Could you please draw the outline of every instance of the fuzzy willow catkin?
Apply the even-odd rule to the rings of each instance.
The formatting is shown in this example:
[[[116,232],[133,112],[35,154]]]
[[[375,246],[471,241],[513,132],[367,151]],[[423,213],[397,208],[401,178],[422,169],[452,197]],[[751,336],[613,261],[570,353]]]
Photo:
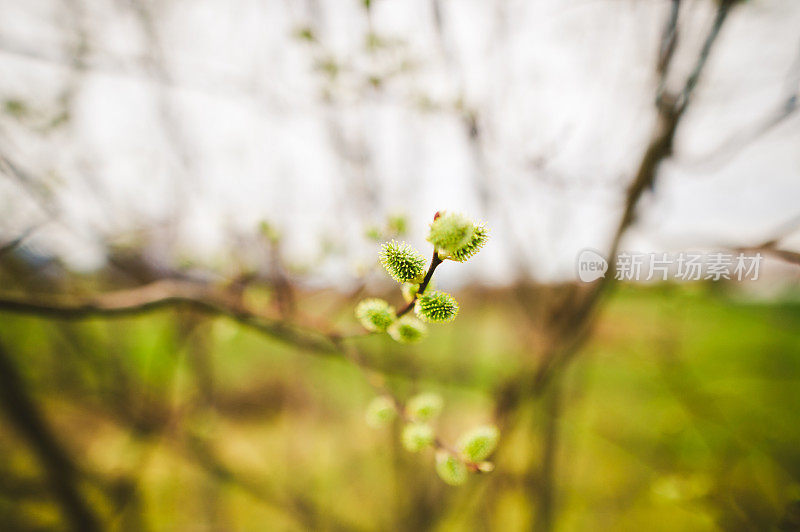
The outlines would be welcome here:
[[[403,316],[392,324],[387,331],[390,336],[396,341],[403,344],[409,344],[417,342],[423,339],[427,333],[427,329],[424,323],[412,316]]]
[[[429,230],[428,241],[435,246],[437,250],[448,254],[453,252],[463,246],[471,239],[474,228],[473,222],[467,217],[459,213],[440,212],[431,224]]]
[[[474,463],[479,462],[487,458],[495,450],[499,437],[499,433],[496,427],[487,425],[475,428],[465,434],[458,440],[457,447],[462,456],[467,460]]]
[[[448,258],[458,262],[463,262],[478,253],[488,240],[488,230],[484,224],[475,225],[471,238],[463,245],[449,254]]]
[[[461,485],[466,482],[468,475],[468,470],[465,463],[447,451],[441,450],[436,453],[436,462],[435,467],[438,475],[447,484],[455,486]]]
[[[427,239],[434,247],[433,257],[426,270],[426,259],[406,242],[392,240],[383,244],[380,253],[380,262],[392,278],[401,284],[401,292],[405,305],[398,311],[386,301],[376,298],[365,299],[356,306],[355,315],[364,328],[372,332],[386,333],[398,343],[409,344],[422,340],[428,332],[424,322],[443,323],[453,321],[459,312],[459,305],[452,295],[434,289],[433,278],[436,268],[446,260],[464,262],[479,252],[488,240],[488,229],[484,224],[475,222],[462,214],[439,211],[430,225]],[[499,436],[497,429],[489,425],[474,428],[460,437],[452,450],[439,439],[433,423],[443,410],[443,399],[437,394],[429,392],[417,394],[404,403],[386,390],[380,390],[386,394],[373,399],[366,410],[366,422],[373,427],[385,426],[399,416],[405,424],[399,437],[405,450],[416,453],[431,448],[435,449],[435,471],[445,483],[455,486],[464,484],[471,472],[479,473],[492,471],[495,465],[484,460],[495,450]],[[374,239],[388,233],[400,236],[407,228],[404,221],[388,225],[385,232],[377,228],[368,233]]]
[[[394,308],[385,301],[377,298],[368,298],[360,302],[356,307],[355,314],[362,326],[371,331],[376,332],[384,332],[389,326],[393,324],[396,318]]]
[[[372,400],[368,406],[366,412],[366,420],[368,425],[374,428],[379,428],[385,426],[393,420],[397,413],[395,407],[394,403],[391,398],[384,396],[379,396]]]
[[[406,405],[406,413],[411,419],[422,422],[429,421],[439,416],[443,408],[443,401],[442,397],[434,393],[422,393],[410,398]]]
[[[450,294],[439,291],[426,292],[418,297],[415,307],[415,313],[424,321],[435,323],[439,323],[452,321],[457,315],[459,310],[459,306],[456,300]]]
[[[433,244],[441,258],[453,260],[459,262],[463,262],[476,254],[484,246],[488,239],[488,230],[483,223],[475,223],[467,217],[459,213],[450,213],[443,210],[430,225],[428,240]]]
[[[419,452],[434,443],[435,436],[432,427],[426,424],[418,423],[411,423],[404,427],[401,438],[404,448],[411,452]]]
[[[419,253],[406,243],[393,240],[383,244],[380,256],[381,263],[392,278],[399,282],[420,281],[424,274],[425,260]]]

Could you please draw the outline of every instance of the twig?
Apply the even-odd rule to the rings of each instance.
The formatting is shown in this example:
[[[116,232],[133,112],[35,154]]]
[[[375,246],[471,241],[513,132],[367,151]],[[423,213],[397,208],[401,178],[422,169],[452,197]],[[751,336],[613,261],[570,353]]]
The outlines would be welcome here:
[[[315,331],[255,314],[218,291],[214,291],[199,283],[169,280],[152,283],[135,289],[113,292],[83,300],[61,301],[50,299],[37,299],[0,295],[0,310],[64,319],[77,320],[93,317],[108,317],[137,315],[156,309],[182,305],[188,305],[207,313],[229,317],[241,324],[267,334],[286,343],[321,354],[337,355],[338,351],[327,337]]]
[[[716,13],[715,19],[711,29],[707,35],[695,65],[687,80],[683,90],[677,102],[677,107],[680,113],[684,111],[698,82],[702,72],[710,55],[711,50],[730,11],[737,0],[719,0],[719,4]]]
[[[609,254],[610,267],[605,276],[586,291],[576,293],[569,305],[562,313],[563,317],[555,323],[550,343],[543,354],[541,363],[531,371],[525,371],[506,382],[499,390],[495,416],[496,422],[510,425],[519,421],[520,411],[516,408],[525,399],[542,395],[557,374],[556,370],[565,366],[580,350],[590,333],[601,297],[615,285],[616,262],[614,258],[618,252],[622,238],[634,222],[637,208],[644,193],[653,187],[662,162],[672,155],[672,147],[676,131],[702,73],[717,37],[734,1],[730,0],[720,0],[714,23],[707,35],[695,65],[679,96],[658,93],[656,98],[658,115],[657,123],[633,180],[627,190],[624,208],[612,238]],[[672,59],[672,51],[661,55],[657,70],[666,72]],[[673,4],[667,31],[677,22],[676,4]],[[547,507],[551,495],[539,493],[540,507]]]
[[[701,156],[680,160],[681,163],[690,166],[706,168],[720,166],[726,162],[728,158],[734,156],[761,137],[769,132],[795,114],[800,107],[800,49],[798,52],[787,76],[786,94],[770,113],[747,127],[746,129],[731,136],[709,152]]]
[[[372,387],[376,394],[386,396],[393,402],[395,409],[403,422],[407,424],[415,421],[407,414],[404,402],[397,397],[386,385],[385,377],[365,364],[363,357],[359,351],[352,345],[340,338],[336,340],[348,359],[352,362],[354,366],[360,370],[368,384]],[[448,453],[458,456],[459,454],[455,449],[439,437],[435,437],[433,443],[434,449],[447,451]],[[464,462],[471,471],[476,472],[481,472],[477,464],[469,461]]]
[[[4,348],[0,344],[0,404],[11,423],[28,443],[39,461],[56,498],[60,504],[71,529],[77,532],[91,532],[100,530],[99,521],[89,503],[79,491],[79,469],[59,442],[51,428],[27,391],[17,368]]]
[[[420,284],[411,301],[402,309],[397,314],[398,318],[409,312],[413,307],[419,295],[424,292],[431,280],[437,266],[441,264],[444,261],[439,256],[436,250],[434,249],[433,255],[428,269],[423,280]]]
[[[21,233],[20,235],[4,244],[0,245],[0,257],[6,254],[11,252],[24,242],[27,238],[40,228],[44,224],[39,224],[30,227]]]
[[[670,64],[676,47],[678,35],[677,27],[678,17],[680,9],[680,0],[672,0],[670,15],[664,29],[661,40],[656,70],[659,75],[659,79],[658,94],[663,93]]]

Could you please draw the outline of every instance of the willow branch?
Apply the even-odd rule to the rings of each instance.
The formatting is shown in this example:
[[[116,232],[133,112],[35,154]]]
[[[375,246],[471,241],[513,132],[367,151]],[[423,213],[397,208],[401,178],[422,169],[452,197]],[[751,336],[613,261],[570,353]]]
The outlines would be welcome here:
[[[166,280],[155,282],[138,288],[113,292],[84,299],[40,298],[22,297],[0,294],[0,311],[70,320],[79,320],[95,317],[107,318],[139,315],[158,309],[185,305],[209,314],[228,317],[245,326],[297,347],[321,354],[336,355],[339,351],[329,338],[318,332],[255,314],[232,298],[217,290],[210,289],[204,285],[185,281]]]
[[[421,284],[419,286],[411,301],[402,309],[397,314],[398,318],[409,312],[413,307],[419,295],[424,293],[434,274],[435,270],[443,261],[439,256],[435,249],[428,269]]]
[[[77,321],[94,318],[109,319],[142,315],[159,310],[189,308],[209,315],[228,318],[254,331],[315,355],[348,360],[341,343],[344,339],[350,341],[368,336],[372,333],[347,335],[336,333],[325,333],[313,328],[301,326],[257,314],[243,305],[239,297],[200,283],[188,281],[162,280],[133,289],[112,292],[85,298],[46,297],[26,296],[0,293],[0,312],[36,316],[49,319]],[[418,368],[408,368],[388,360],[379,362],[363,359],[361,364],[382,375],[407,379],[412,375],[418,375]],[[446,380],[450,384],[473,389],[478,384],[467,375],[451,372],[445,379],[440,375],[430,373],[423,378],[438,382]]]
[[[708,32],[694,66],[681,92],[677,95],[657,94],[657,121],[634,178],[627,188],[624,207],[612,237],[609,252],[609,269],[606,275],[577,297],[554,333],[552,343],[546,350],[538,367],[516,376],[501,387],[495,417],[501,419],[511,412],[523,397],[523,387],[531,395],[536,396],[543,392],[559,367],[566,365],[579,351],[589,334],[601,297],[611,289],[615,283],[617,254],[623,237],[636,220],[636,213],[641,199],[645,193],[653,188],[662,162],[672,156],[672,148],[677,129],[686,110],[718,36],[736,0],[721,0],[712,26]],[[667,69],[673,55],[667,53],[665,65],[657,65],[658,69]],[[667,26],[668,30],[673,18],[677,16],[673,10]]]

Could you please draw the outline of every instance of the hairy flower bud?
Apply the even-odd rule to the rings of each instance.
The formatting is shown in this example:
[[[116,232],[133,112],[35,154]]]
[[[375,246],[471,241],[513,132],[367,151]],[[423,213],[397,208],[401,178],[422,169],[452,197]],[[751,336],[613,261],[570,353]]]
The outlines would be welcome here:
[[[429,234],[427,240],[434,245],[437,249],[446,253],[450,253],[458,249],[470,240],[474,229],[473,222],[467,217],[459,213],[450,213],[443,211],[434,220],[430,225]]]
[[[412,423],[405,426],[402,433],[402,443],[405,449],[411,452],[419,452],[431,445],[434,441],[434,434],[433,430],[429,425],[418,423]]]
[[[456,316],[459,310],[458,302],[449,294],[441,291],[434,291],[430,292],[426,291],[426,293],[418,297],[415,307],[415,313],[423,320],[429,322],[445,322],[452,321]]]
[[[440,478],[447,484],[455,486],[461,485],[466,482],[468,475],[468,471],[465,463],[447,451],[439,450],[436,455],[436,471]]]
[[[459,213],[452,213],[442,212],[431,224],[428,239],[435,247],[440,257],[453,260],[459,262],[463,262],[477,253],[488,240],[488,231],[484,224],[476,224],[469,218]]]
[[[424,273],[425,259],[409,245],[403,242],[398,242],[393,240],[383,244],[380,256],[380,261],[392,278],[399,282],[417,281],[421,279]]]
[[[484,224],[476,224],[471,237],[465,244],[458,249],[451,252],[447,258],[459,262],[464,262],[479,252],[488,240],[488,230]]]
[[[457,446],[459,451],[465,459],[473,463],[480,462],[489,456],[495,450],[499,436],[498,428],[490,425],[475,428],[463,435],[458,441]]]
[[[399,343],[408,344],[418,342],[426,335],[427,331],[425,324],[419,320],[411,316],[406,315],[397,320],[389,327],[387,331],[390,336]]]
[[[394,402],[388,396],[379,396],[372,400],[369,404],[366,411],[366,421],[368,425],[374,428],[379,428],[388,424],[395,417],[396,413]]]
[[[441,413],[443,406],[443,400],[438,394],[432,393],[422,393],[413,397],[407,402],[406,409],[407,415],[413,420],[422,422],[431,420],[435,418]]]
[[[355,310],[355,314],[360,323],[368,330],[376,332],[383,332],[396,321],[395,309],[382,299],[374,298],[369,298],[361,301],[357,306]]]

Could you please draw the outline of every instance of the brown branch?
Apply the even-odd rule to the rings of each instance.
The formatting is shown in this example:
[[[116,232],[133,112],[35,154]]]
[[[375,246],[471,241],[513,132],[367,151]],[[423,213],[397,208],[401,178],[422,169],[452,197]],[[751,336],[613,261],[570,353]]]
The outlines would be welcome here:
[[[742,152],[743,149],[774,129],[796,113],[800,107],[800,49],[797,54],[790,68],[787,78],[787,89],[785,95],[770,113],[749,125],[746,129],[734,134],[719,144],[707,154],[680,161],[684,164],[707,169],[723,165],[731,158]]]
[[[746,247],[734,248],[734,251],[745,253],[762,252],[772,255],[786,262],[797,265],[800,265],[800,252],[778,248],[773,246],[757,246],[755,247]]]
[[[0,294],[0,311],[71,320],[79,320],[94,317],[113,317],[139,315],[156,309],[186,305],[206,313],[228,317],[248,327],[300,348],[321,354],[335,355],[339,352],[329,338],[318,332],[255,314],[220,291],[211,289],[202,284],[184,281],[166,280],[155,282],[138,288],[108,293],[85,299],[58,299],[54,298],[40,299]]]
[[[133,289],[117,291],[86,298],[41,297],[6,294],[0,293],[0,311],[53,319],[76,321],[93,318],[110,319],[141,315],[162,309],[187,307],[209,315],[225,317],[257,332],[303,350],[310,354],[347,360],[347,356],[339,343],[344,340],[354,340],[372,335],[368,333],[345,335],[337,333],[327,333],[257,314],[242,304],[240,298],[197,282],[172,280],[162,280]],[[419,374],[418,369],[397,364],[390,360],[377,361],[362,359],[362,365],[379,374],[406,379]],[[467,375],[452,372],[445,380],[451,385],[472,388],[478,384]],[[435,373],[429,373],[424,378],[438,382],[443,380],[442,376]]]
[[[663,91],[670,64],[676,47],[678,35],[677,27],[678,17],[680,9],[680,0],[672,0],[670,15],[664,29],[661,40],[656,70],[660,77],[658,90],[659,94]]]
[[[41,227],[41,223],[40,225],[35,225],[30,227],[24,231],[18,236],[0,246],[0,257],[6,254],[11,252],[18,247],[31,235]]]
[[[683,90],[677,102],[677,108],[681,114],[688,105],[691,97],[709,57],[714,44],[726,19],[732,8],[738,0],[720,0],[716,13],[713,25],[706,37],[694,67],[689,76],[686,82]]]
[[[627,190],[624,208],[612,238],[609,254],[609,269],[604,277],[587,290],[576,293],[563,317],[555,322],[551,339],[538,367],[531,372],[524,372],[503,385],[500,390],[495,415],[497,422],[509,425],[519,421],[521,414],[517,407],[524,399],[541,395],[558,374],[557,369],[562,368],[574,358],[589,336],[601,298],[615,283],[617,253],[623,237],[634,222],[637,208],[644,193],[653,188],[662,162],[670,157],[677,128],[687,108],[714,44],[735,0],[720,0],[713,27],[709,31],[695,65],[680,94],[676,96],[663,93],[663,82],[658,83],[656,98],[658,115],[656,125],[633,180]],[[543,469],[545,484],[537,493],[541,515],[538,524],[544,530],[551,528],[553,517],[547,514],[552,508],[553,486],[547,477],[553,474],[546,469],[553,465],[545,463]],[[657,70],[664,79],[673,55],[670,33],[676,33],[678,1],[674,4],[663,41],[668,47],[662,48]],[[556,424],[548,429],[548,438],[555,438]]]
[[[800,226],[800,214],[780,225],[772,234],[773,236],[759,244],[749,246],[733,247],[733,251],[744,253],[763,252],[774,256],[786,262],[793,264],[800,265],[800,252],[793,251],[779,247],[782,240],[796,231]]]
[[[0,344],[0,405],[10,422],[28,443],[41,465],[44,473],[71,529],[77,532],[91,532],[100,530],[100,523],[89,503],[82,495],[79,488],[80,476],[79,468],[72,460],[68,453],[59,442],[57,437],[41,412],[27,391],[22,377],[10,356]]]
[[[551,338],[541,357],[542,362],[530,371],[523,372],[502,385],[499,391],[495,412],[495,419],[501,426],[516,423],[520,414],[516,407],[525,399],[539,397],[562,368],[574,358],[589,336],[602,296],[615,285],[616,257],[623,237],[634,222],[638,205],[645,192],[653,188],[662,162],[670,157],[676,131],[685,112],[716,40],[735,0],[720,0],[714,23],[707,35],[695,65],[680,95],[657,94],[657,122],[633,180],[627,189],[624,208],[612,237],[609,253],[609,269],[606,275],[588,289],[576,293],[563,313],[563,317],[554,323]],[[673,56],[671,52],[662,56],[663,64],[658,64],[656,69],[666,71]],[[673,11],[667,26],[668,30],[677,14]]]
[[[444,261],[439,256],[436,250],[434,249],[433,255],[428,269],[422,282],[419,286],[411,301],[402,309],[397,314],[398,318],[409,312],[413,307],[419,295],[424,292],[431,280],[437,266],[441,264]]]

